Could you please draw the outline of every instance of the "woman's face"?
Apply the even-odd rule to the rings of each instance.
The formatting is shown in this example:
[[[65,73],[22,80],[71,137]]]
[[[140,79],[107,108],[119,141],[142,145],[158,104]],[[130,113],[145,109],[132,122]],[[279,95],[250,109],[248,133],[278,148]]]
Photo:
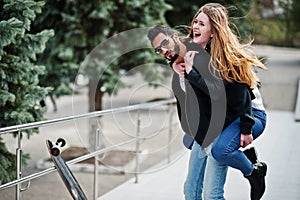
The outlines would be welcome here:
[[[201,12],[195,19],[193,25],[193,41],[198,44],[200,44],[204,49],[208,41],[211,37],[213,37],[212,27],[208,16],[205,13]]]

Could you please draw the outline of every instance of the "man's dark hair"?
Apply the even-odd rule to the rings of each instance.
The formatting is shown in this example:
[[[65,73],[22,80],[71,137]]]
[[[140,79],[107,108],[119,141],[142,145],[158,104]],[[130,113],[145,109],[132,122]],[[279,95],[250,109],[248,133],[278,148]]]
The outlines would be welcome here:
[[[167,36],[171,36],[175,33],[170,27],[162,25],[157,25],[153,27],[148,31],[148,32],[147,36],[151,43],[152,43],[152,42],[156,36],[160,33],[162,33]]]

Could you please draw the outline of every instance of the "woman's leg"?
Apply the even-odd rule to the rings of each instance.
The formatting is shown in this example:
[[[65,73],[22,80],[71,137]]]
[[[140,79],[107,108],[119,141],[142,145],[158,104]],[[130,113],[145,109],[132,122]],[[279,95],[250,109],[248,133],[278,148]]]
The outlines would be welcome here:
[[[266,125],[267,115],[265,111],[263,110],[261,110],[253,108],[252,107],[253,111],[253,115],[255,119],[255,123],[253,127],[252,128],[252,133],[254,140],[260,136],[263,132],[265,129]]]
[[[221,164],[212,157],[211,152],[210,154],[212,145],[210,145],[206,150],[208,151],[206,168],[205,170],[203,188],[203,199],[206,200],[225,200],[224,195],[224,187],[226,179],[228,167],[227,165],[223,165]]]
[[[239,118],[234,121],[219,135],[214,144],[212,150],[212,154],[214,158],[222,164],[230,166],[239,170],[246,176],[250,174],[254,167],[248,158],[239,150],[240,146],[240,120]],[[255,139],[261,135],[265,127],[265,123],[266,115],[264,111],[256,110],[258,109],[253,109],[253,113],[255,117],[255,123],[252,129],[253,138]]]
[[[217,139],[212,149],[212,154],[216,160],[220,161],[219,162],[240,170],[249,181],[251,188],[250,194],[251,200],[259,200],[263,196],[265,189],[265,177],[267,169],[267,164],[260,162],[253,164],[251,162],[239,149],[240,145],[240,122],[238,118],[224,130]],[[261,135],[265,127],[266,121],[266,115],[264,111],[253,109],[253,113],[255,117],[255,123],[252,129],[252,133],[254,140]]]
[[[202,200],[203,179],[205,171],[205,169],[207,158],[206,151],[200,147],[200,145],[196,142],[194,142],[191,153],[189,163],[188,172],[186,180],[184,184],[184,191],[185,199],[188,200]]]
[[[240,120],[238,119],[232,123],[219,135],[214,144],[212,150],[212,154],[215,159],[222,164],[235,168],[239,170],[245,175],[247,175],[251,173],[253,169],[253,165],[252,164],[243,153],[239,150],[238,150],[240,146]]]

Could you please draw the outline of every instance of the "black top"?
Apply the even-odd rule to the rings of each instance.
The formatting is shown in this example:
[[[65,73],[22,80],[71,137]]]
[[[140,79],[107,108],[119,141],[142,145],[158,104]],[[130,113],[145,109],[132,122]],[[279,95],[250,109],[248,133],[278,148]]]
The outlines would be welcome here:
[[[210,63],[210,55],[204,50],[211,51],[209,42],[205,50],[200,45],[187,41],[183,43],[187,46],[187,51],[198,51],[195,55],[193,68],[190,73],[185,75],[186,80],[185,83],[186,92],[183,92],[180,87],[178,74],[174,73],[172,85],[173,91],[177,100],[178,112],[182,128],[187,134],[192,135],[197,142],[203,147],[208,146],[222,131],[225,128],[236,119],[240,116],[241,133],[250,135],[252,127],[255,122],[252,113],[251,101],[254,96],[250,88],[246,84],[234,82],[231,83],[224,80],[217,74],[213,74],[209,67]]]

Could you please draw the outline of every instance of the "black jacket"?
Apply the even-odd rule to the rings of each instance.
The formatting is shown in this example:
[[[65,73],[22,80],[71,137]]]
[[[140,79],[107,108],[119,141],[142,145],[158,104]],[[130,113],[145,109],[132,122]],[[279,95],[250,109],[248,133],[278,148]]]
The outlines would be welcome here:
[[[188,51],[195,51],[199,52],[195,55],[193,68],[189,74],[186,74],[186,79],[185,83],[186,89],[185,93],[179,89],[179,79],[178,74],[174,73],[172,86],[177,102],[179,116],[183,130],[188,134],[193,136],[198,143],[204,147],[208,146],[232,121],[239,117],[241,122],[241,133],[245,134],[249,134],[255,121],[252,115],[251,101],[254,96],[252,93],[250,88],[245,84],[235,82],[230,83],[220,78],[216,78],[211,72],[208,67],[210,56],[200,45],[190,42],[185,42]],[[209,47],[205,49],[209,51]]]

